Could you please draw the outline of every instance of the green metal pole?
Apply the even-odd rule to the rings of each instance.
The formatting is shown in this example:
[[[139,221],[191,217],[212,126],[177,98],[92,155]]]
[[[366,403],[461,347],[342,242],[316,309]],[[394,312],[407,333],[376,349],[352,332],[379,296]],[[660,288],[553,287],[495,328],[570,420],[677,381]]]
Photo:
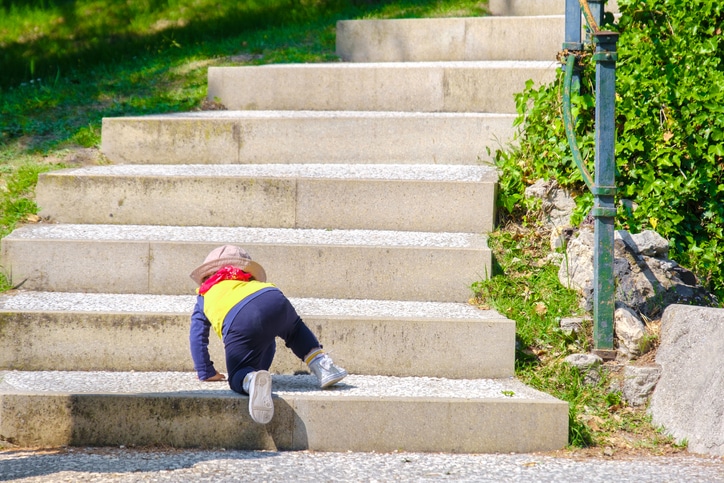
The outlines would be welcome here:
[[[583,44],[581,41],[581,8],[578,0],[566,0],[565,7],[565,31],[564,42],[562,46],[563,50],[578,52],[583,50]],[[580,86],[580,78],[581,70],[579,66],[574,66],[571,74],[572,76],[571,86],[573,91],[579,92]]]
[[[600,31],[592,33],[597,47],[593,56],[596,63],[595,157],[595,168],[594,205],[593,209],[595,237],[594,250],[594,282],[593,305],[594,327],[594,352],[605,359],[615,358],[613,343],[615,299],[615,292],[613,268],[614,222],[616,211],[614,202],[615,188],[615,93],[616,45],[619,33]]]

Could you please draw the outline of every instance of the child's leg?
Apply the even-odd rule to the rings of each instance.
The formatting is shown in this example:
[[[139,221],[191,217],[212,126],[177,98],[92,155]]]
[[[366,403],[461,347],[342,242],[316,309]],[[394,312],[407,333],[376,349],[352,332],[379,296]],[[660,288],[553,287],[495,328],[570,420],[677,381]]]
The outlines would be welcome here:
[[[264,311],[268,327],[272,329],[275,335],[284,340],[286,345],[301,361],[311,350],[322,347],[317,338],[304,323],[286,297],[278,289],[261,294],[254,302],[259,301],[260,306]]]
[[[279,290],[273,290],[260,295],[241,310],[240,316],[251,310],[262,314],[264,336],[269,337],[279,336],[298,358],[307,363],[320,382],[321,387],[326,387],[334,384],[347,376],[347,372],[334,364],[329,356],[321,351],[322,347],[317,338],[301,319],[294,308],[285,296]]]
[[[272,397],[272,381],[271,376],[267,371],[271,365],[275,352],[276,345],[273,334],[269,335],[265,329],[263,321],[259,316],[259,312],[253,309],[245,313],[243,309],[234,319],[228,329],[224,338],[227,368],[229,375],[229,386],[236,392],[249,395],[248,411],[251,417],[256,423],[267,424],[273,418],[274,410],[274,403]]]
[[[278,335],[285,340],[286,345],[302,360],[306,363],[312,372],[317,378],[321,387],[325,388],[335,384],[348,375],[346,370],[334,364],[331,358],[322,351],[322,347],[316,337],[297,314],[289,302],[284,297],[285,305],[283,320],[287,321],[280,326],[281,330]]]
[[[248,373],[260,370],[268,370],[272,363],[276,349],[275,334],[266,327],[263,320],[259,317],[260,313],[252,307],[248,312],[245,307],[233,320],[224,338],[224,342],[227,370],[229,374],[229,385],[233,391],[243,394],[249,393],[243,386],[243,382]],[[253,301],[247,305],[253,305]]]
[[[229,348],[229,344],[225,344],[227,369],[229,373],[229,387],[236,392],[243,394],[248,394],[248,391],[243,388],[243,382],[248,373],[260,370],[269,370],[275,353],[275,344],[273,343],[263,351],[242,349],[237,346]]]
[[[303,322],[285,296],[279,290],[272,290],[262,294],[250,301],[239,311],[226,332],[224,342],[229,383],[231,389],[242,394],[247,394],[243,387],[243,380],[250,372],[269,369],[274,358],[276,346],[275,339],[278,336],[285,340],[287,346],[302,360],[314,349],[321,347],[318,340]]]

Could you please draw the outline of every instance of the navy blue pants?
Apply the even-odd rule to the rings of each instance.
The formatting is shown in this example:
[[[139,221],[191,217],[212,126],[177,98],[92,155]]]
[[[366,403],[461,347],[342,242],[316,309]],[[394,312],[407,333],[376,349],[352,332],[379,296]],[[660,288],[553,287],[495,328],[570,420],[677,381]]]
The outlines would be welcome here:
[[[275,337],[280,337],[301,360],[313,349],[321,347],[316,337],[304,323],[286,297],[278,290],[270,290],[259,295],[244,306],[231,322],[224,337],[227,370],[229,374],[229,385],[235,392],[246,394],[242,387],[244,378],[248,373],[259,370],[268,370],[272,363],[276,349]]]

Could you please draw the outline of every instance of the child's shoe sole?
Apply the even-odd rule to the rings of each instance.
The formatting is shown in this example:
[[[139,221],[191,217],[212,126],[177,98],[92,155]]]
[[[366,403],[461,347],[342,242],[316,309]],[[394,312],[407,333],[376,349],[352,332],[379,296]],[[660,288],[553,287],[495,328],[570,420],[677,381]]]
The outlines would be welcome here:
[[[271,394],[272,385],[271,382],[271,376],[267,371],[261,370],[252,374],[249,386],[249,414],[254,421],[260,424],[266,424],[270,422],[273,417],[274,411],[274,405]]]

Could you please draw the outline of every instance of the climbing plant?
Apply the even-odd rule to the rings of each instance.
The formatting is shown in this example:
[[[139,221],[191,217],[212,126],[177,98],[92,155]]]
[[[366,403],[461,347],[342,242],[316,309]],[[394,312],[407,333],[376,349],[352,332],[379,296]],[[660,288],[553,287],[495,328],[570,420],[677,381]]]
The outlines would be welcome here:
[[[724,301],[724,200],[724,3],[718,0],[617,0],[621,15],[614,23],[612,15],[601,28],[619,31],[616,93],[617,227],[635,232],[651,228],[671,241],[670,257],[695,271],[704,285]],[[575,193],[578,207],[574,221],[580,221],[593,203],[570,153],[564,130],[561,111],[562,79],[561,74],[555,83],[538,88],[529,84],[517,98],[519,137],[513,145],[496,153],[495,161],[502,171],[500,208],[512,215],[525,207],[523,189],[539,178],[554,179]],[[593,172],[595,88],[594,63],[584,57],[581,91],[573,101],[579,145],[589,171]]]

